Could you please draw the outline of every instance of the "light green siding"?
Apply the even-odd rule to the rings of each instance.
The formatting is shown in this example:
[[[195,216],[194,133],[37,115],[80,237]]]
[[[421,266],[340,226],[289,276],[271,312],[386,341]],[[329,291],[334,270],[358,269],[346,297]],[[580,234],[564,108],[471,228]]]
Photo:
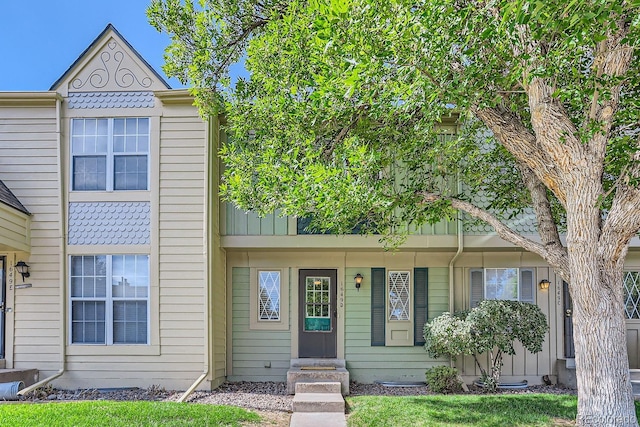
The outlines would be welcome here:
[[[269,214],[262,218],[256,214],[251,212],[245,212],[237,208],[231,203],[225,203],[226,215],[226,235],[250,235],[254,236],[261,235],[287,235],[288,229],[288,221],[286,217],[279,216],[277,212],[274,214]]]
[[[449,310],[449,295],[448,272],[448,268],[428,268],[428,317],[429,321],[439,316],[444,312]]]
[[[233,267],[232,272],[232,374],[228,376],[228,381],[283,381],[290,364],[291,330],[283,331],[250,330],[249,312],[250,308],[250,268]],[[283,307],[287,311],[290,307]]]
[[[426,369],[447,362],[443,360],[434,360],[429,357],[422,346],[391,347],[377,346],[371,346],[371,284],[367,281],[358,292],[353,286],[346,286],[345,335],[345,357],[351,379],[359,382],[370,383],[376,380],[393,381],[424,381]],[[430,268],[428,290],[429,318],[435,317],[448,309],[448,268]],[[367,271],[369,268],[347,268],[345,272],[345,283],[350,283],[352,278],[359,272]]]

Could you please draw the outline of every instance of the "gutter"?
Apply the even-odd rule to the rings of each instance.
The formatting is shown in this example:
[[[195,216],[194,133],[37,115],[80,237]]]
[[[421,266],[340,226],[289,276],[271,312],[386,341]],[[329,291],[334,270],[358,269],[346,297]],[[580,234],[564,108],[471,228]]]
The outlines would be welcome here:
[[[209,374],[210,370],[209,360],[210,356],[209,345],[209,337],[211,329],[210,322],[211,314],[210,291],[209,293],[212,263],[209,257],[210,253],[209,246],[212,240],[211,235],[211,214],[212,210],[209,205],[210,201],[209,195],[214,177],[212,176],[211,157],[211,151],[212,135],[214,131],[214,126],[209,118],[204,157],[207,161],[207,179],[205,185],[204,198],[203,202],[205,208],[204,219],[206,231],[203,235],[203,245],[204,249],[203,254],[206,265],[206,271],[204,291],[205,304],[204,311],[204,365],[202,373],[177,401],[183,403]]]
[[[57,154],[58,168],[57,172],[59,187],[59,228],[60,234],[59,239],[60,257],[59,262],[60,268],[59,272],[60,288],[60,294],[59,309],[61,317],[60,324],[60,369],[53,375],[19,391],[17,394],[22,396],[45,385],[64,374],[66,365],[66,296],[66,268],[67,262],[66,258],[65,235],[65,226],[66,222],[64,197],[65,193],[64,177],[62,157],[61,106],[62,100],[56,93],[56,119],[57,117],[56,130]]]

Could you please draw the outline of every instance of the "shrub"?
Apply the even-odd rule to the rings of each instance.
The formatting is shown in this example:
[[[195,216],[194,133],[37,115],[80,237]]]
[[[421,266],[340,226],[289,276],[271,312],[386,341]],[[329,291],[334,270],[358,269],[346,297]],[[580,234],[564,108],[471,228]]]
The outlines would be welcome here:
[[[433,357],[467,355],[472,355],[481,373],[481,379],[485,384],[487,391],[495,391],[498,384],[503,363],[503,354],[515,355],[514,340],[520,341],[525,349],[533,353],[540,352],[548,327],[546,318],[537,305],[513,301],[487,300],[481,302],[478,306],[463,314],[455,315],[446,312],[424,325],[425,349]],[[481,365],[478,355],[488,353],[490,364],[486,367]]]
[[[454,368],[446,366],[437,366],[426,370],[426,382],[432,392],[437,393],[449,394],[450,393],[457,393],[462,391],[462,384],[458,377],[458,371]]]

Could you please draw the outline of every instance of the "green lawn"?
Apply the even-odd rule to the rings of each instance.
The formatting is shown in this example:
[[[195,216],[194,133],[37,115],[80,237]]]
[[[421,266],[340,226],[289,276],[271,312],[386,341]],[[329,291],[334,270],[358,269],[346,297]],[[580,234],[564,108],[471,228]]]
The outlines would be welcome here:
[[[500,395],[448,395],[391,397],[373,396],[347,397],[350,415],[348,419],[348,427],[419,426],[540,426],[571,425],[576,416],[577,397],[568,395],[534,394],[525,394],[511,395],[504,394]],[[640,413],[640,404],[636,401],[636,411]]]
[[[150,402],[146,401],[126,402],[104,401],[81,401],[79,402],[35,404],[0,404],[0,426],[23,427],[36,427],[107,426],[112,427],[159,426],[236,426],[245,425],[251,421],[256,423],[261,419],[258,415],[237,407],[200,404],[188,404],[172,402]]]

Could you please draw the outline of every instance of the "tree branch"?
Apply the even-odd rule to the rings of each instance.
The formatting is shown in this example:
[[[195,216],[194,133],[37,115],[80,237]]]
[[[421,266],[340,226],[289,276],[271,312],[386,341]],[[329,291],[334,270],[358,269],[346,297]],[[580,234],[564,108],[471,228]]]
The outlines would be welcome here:
[[[568,253],[561,241],[556,222],[554,220],[550,202],[548,197],[547,188],[540,182],[532,171],[525,165],[518,163],[519,168],[524,182],[529,191],[532,200],[532,204],[537,220],[537,229],[543,244],[547,249],[550,257],[554,259],[553,265],[561,265],[563,270],[568,271]]]
[[[623,263],[628,250],[629,241],[637,234],[640,229],[640,219],[637,213],[640,209],[640,190],[636,189],[628,189],[625,191],[621,191],[622,196],[616,195],[616,200],[605,221],[599,241],[599,252],[603,255],[602,259],[609,259],[615,263]]]
[[[489,128],[500,143],[520,162],[528,167],[547,188],[551,190],[562,204],[566,206],[566,189],[563,183],[562,172],[557,166],[558,160],[562,158],[558,152],[555,157],[550,157],[546,150],[541,146],[535,135],[530,132],[516,115],[507,109],[497,108],[486,108],[475,111],[476,116],[482,120]]]
[[[438,194],[426,192],[420,193],[425,203],[430,203],[439,200],[448,200],[451,204],[453,208],[461,210],[487,223],[493,227],[498,235],[503,239],[530,252],[536,253],[552,265],[561,276],[566,280],[570,277],[568,267],[568,262],[563,262],[557,265],[556,253],[552,254],[549,249],[544,245],[529,239],[514,231],[497,218],[495,215],[469,202],[454,198],[444,197]]]

